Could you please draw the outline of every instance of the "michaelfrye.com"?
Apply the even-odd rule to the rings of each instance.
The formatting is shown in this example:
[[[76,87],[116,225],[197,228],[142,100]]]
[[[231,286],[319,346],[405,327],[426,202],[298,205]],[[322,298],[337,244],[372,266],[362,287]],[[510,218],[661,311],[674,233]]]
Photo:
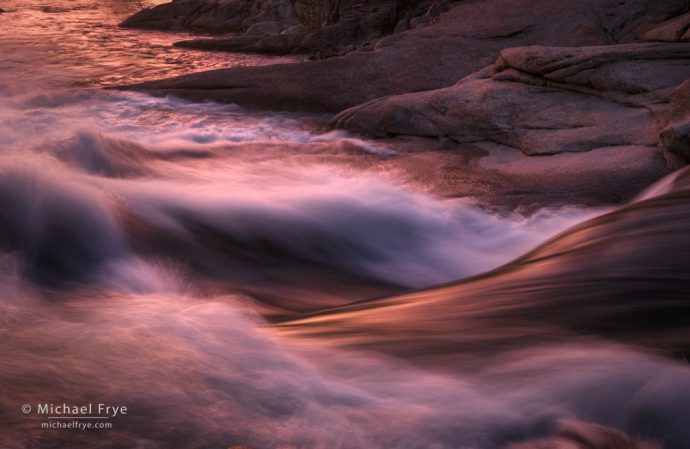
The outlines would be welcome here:
[[[22,413],[33,418],[40,418],[40,428],[45,429],[73,429],[80,430],[103,429],[113,429],[113,420],[128,415],[128,406],[99,403],[71,404],[65,403],[52,403],[40,402],[33,404],[25,404],[21,406]]]

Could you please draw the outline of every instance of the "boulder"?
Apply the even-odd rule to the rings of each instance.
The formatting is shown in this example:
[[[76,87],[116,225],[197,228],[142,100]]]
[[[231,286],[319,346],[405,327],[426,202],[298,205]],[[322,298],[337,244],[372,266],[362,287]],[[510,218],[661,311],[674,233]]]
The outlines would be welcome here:
[[[410,18],[440,14],[442,6],[438,0],[422,0],[411,2],[402,2],[395,0],[337,0],[338,10],[331,9],[324,3],[311,0],[269,0],[263,3],[244,0],[177,0],[140,13],[126,20],[122,25],[128,27],[170,30],[184,29],[192,32],[221,33],[277,34],[284,29],[291,29],[290,34],[314,35],[313,39],[303,41],[306,45],[298,49],[300,52],[311,53],[321,58],[343,54],[346,48],[359,48],[372,39],[392,32],[398,19],[404,16]],[[443,2],[446,9],[449,3]]]
[[[452,87],[425,92],[404,94],[377,99],[342,112],[332,122],[334,126],[372,135],[408,135],[449,138],[457,142],[473,142],[488,141],[516,148],[528,155],[548,155],[566,152],[581,152],[605,147],[630,145],[657,146],[660,130],[659,113],[668,107],[672,91],[690,76],[690,44],[642,43],[587,47],[523,47],[503,50],[495,65],[462,80]]]
[[[290,0],[272,0],[261,2],[256,2],[249,0],[176,0],[171,2],[145,9],[123,21],[120,25],[128,28],[151,29],[174,31],[188,31],[212,34],[220,34],[238,32],[243,32],[254,24],[271,21],[281,24],[281,29],[298,23]]]
[[[471,2],[462,2],[440,16],[433,24],[390,35],[375,42],[371,51],[356,51],[343,56],[320,61],[247,68],[237,68],[194,74],[174,79],[139,84],[130,87],[163,95],[173,94],[194,100],[214,100],[272,109],[336,111],[384,96],[450,86],[462,78],[492,63],[503,49],[534,44],[557,46],[601,45],[635,41],[643,31],[666,19],[670,10],[676,10],[685,6],[686,0],[634,0],[623,4],[616,0],[565,0],[558,2],[547,0],[480,0]],[[191,0],[180,0],[173,3],[183,3]]]

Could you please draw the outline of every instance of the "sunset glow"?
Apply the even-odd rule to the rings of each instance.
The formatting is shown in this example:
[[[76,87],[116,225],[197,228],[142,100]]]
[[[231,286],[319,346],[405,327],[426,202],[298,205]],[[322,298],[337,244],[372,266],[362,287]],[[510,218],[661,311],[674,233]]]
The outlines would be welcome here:
[[[0,0],[0,448],[25,449],[684,449],[689,447],[690,260],[690,171],[690,11],[686,1],[542,0],[365,1],[343,0],[102,0]]]

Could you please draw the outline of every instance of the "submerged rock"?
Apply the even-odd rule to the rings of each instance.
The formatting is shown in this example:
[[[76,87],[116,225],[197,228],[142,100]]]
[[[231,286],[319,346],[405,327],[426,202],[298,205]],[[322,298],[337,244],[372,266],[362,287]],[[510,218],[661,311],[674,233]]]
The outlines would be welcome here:
[[[690,237],[687,231],[690,221],[690,194],[686,167],[660,193],[574,227],[526,255],[492,272],[457,283],[334,309],[283,324],[285,332],[301,336],[316,337],[338,345],[367,347],[407,358],[426,359],[507,350],[526,342],[571,341],[596,336],[688,354],[690,350],[690,303],[686,287],[690,282]]]
[[[511,445],[506,449],[661,449],[661,446],[653,442],[637,440],[617,430],[593,424],[575,421],[568,421],[563,424],[560,434],[555,437],[545,439],[530,443],[524,443]]]

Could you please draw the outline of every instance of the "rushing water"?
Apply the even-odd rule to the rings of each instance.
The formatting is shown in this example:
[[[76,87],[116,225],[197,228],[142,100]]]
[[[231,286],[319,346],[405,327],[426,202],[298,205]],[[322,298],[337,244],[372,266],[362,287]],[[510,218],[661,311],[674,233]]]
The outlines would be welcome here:
[[[181,51],[169,45],[181,36],[118,29],[117,22],[136,9],[135,2],[66,2],[62,4],[26,1],[3,5],[2,28],[4,97],[0,98],[0,120],[6,156],[0,168],[6,188],[2,199],[13,212],[4,225],[33,280],[54,285],[88,282],[113,276],[117,285],[142,287],[147,281],[117,274],[135,260],[165,260],[195,272],[201,279],[253,290],[283,301],[274,306],[289,309],[289,298],[314,290],[336,301],[424,286],[479,273],[506,262],[591,212],[570,208],[543,211],[525,218],[517,213],[486,212],[470,201],[438,199],[409,183],[395,170],[376,169],[380,162],[395,158],[395,148],[319,130],[324,117],[252,113],[231,105],[193,104],[171,98],[153,98],[143,94],[105,91],[99,87],[226,65],[270,63],[273,59],[252,56]],[[37,249],[37,245],[64,238],[75,239],[71,252],[60,246]],[[54,218],[78,223],[92,217],[92,222],[80,230],[68,223],[56,229]],[[310,295],[308,309],[330,305]],[[90,225],[99,238],[81,242]],[[32,192],[10,190],[17,184],[32,186]]]
[[[322,130],[323,117],[249,112],[231,105],[201,104],[100,89],[109,86],[224,66],[272,63],[274,58],[180,50],[169,45],[181,36],[119,29],[117,23],[140,6],[136,1],[72,1],[0,0],[0,148],[0,345],[0,447],[226,447],[243,443],[258,448],[489,448],[551,432],[557,420],[566,417],[593,420],[635,432],[647,413],[675,413],[687,407],[687,369],[658,358],[607,345],[523,350],[488,365],[480,360],[451,374],[437,374],[384,358],[324,348],[277,336],[263,321],[477,274],[511,260],[562,229],[597,212],[568,207],[529,214],[488,209],[471,201],[441,198],[395,169],[396,147]],[[101,401],[128,406],[132,414],[112,421],[115,429],[96,433],[40,429],[40,417],[20,415],[20,404],[46,402],[78,404]],[[679,448],[690,439],[672,419],[649,434],[664,435]],[[603,389],[608,394],[591,397],[588,392]]]

